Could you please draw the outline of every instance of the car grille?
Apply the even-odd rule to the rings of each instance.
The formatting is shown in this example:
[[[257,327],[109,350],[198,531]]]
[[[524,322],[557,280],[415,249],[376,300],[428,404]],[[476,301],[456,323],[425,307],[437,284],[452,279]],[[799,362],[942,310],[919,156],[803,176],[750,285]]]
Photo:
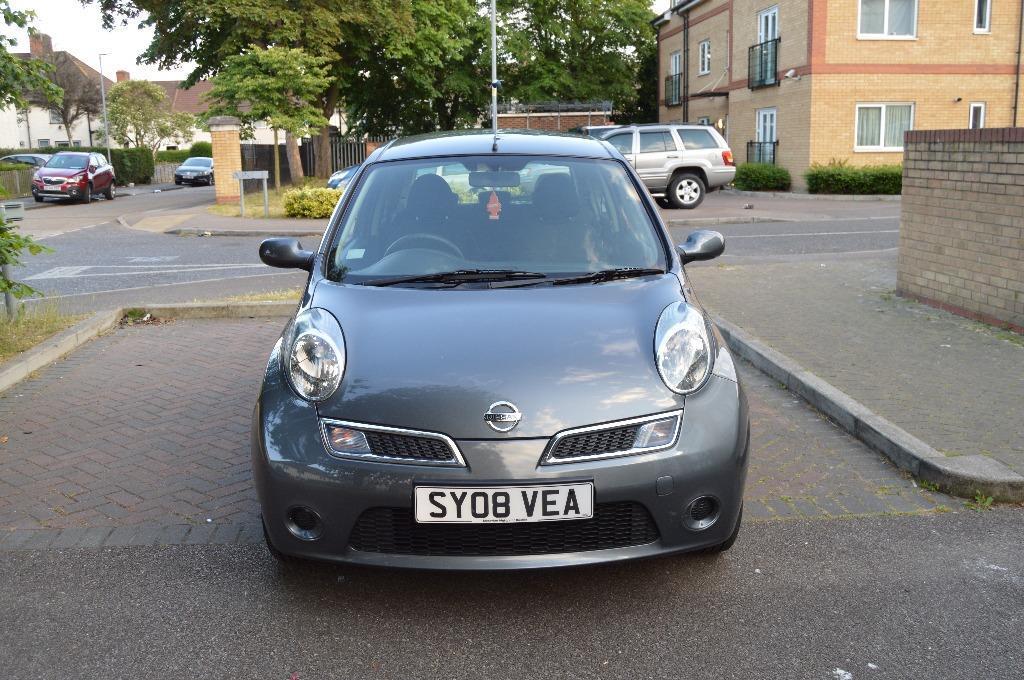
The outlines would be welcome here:
[[[633,448],[640,425],[633,425],[623,427],[571,435],[559,439],[549,457],[558,460],[565,460],[585,456],[627,451]]]
[[[658,529],[646,507],[634,502],[596,504],[594,518],[582,520],[569,520],[527,523],[447,524],[417,524],[410,508],[371,508],[361,514],[350,536],[349,546],[357,551],[396,554],[440,556],[517,556],[580,552],[643,545],[660,539]]]
[[[68,181],[68,178],[58,177],[44,177],[43,180],[44,184],[49,185],[61,185]]]
[[[439,439],[367,430],[363,430],[371,451],[375,455],[401,459],[439,462],[456,461],[455,456],[448,444]]]

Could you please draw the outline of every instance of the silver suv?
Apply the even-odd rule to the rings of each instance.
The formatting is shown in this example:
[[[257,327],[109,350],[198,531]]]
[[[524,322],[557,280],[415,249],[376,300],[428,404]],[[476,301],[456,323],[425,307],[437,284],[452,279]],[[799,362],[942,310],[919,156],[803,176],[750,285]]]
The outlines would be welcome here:
[[[707,191],[724,186],[734,179],[736,170],[733,155],[726,141],[713,127],[699,124],[659,124],[626,126],[606,132],[602,137],[618,150],[632,164],[652,195],[664,206],[691,209],[701,204]]]

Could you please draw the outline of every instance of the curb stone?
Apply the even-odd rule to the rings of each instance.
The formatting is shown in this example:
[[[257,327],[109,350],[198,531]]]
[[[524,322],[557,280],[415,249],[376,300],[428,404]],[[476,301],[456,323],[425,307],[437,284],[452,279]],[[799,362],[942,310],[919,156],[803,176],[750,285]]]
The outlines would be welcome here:
[[[116,327],[129,309],[140,309],[158,318],[168,319],[253,318],[288,316],[296,309],[298,302],[245,302],[241,303],[193,303],[177,305],[161,304],[128,307],[99,311],[33,348],[22,353],[0,367],[0,394],[36,371],[66,356],[82,345]]]
[[[246,237],[250,236],[265,237],[312,237],[321,238],[324,230],[314,231],[264,230],[229,230],[207,229],[188,227],[173,228],[164,232],[165,234],[181,236],[227,236]]]
[[[740,196],[771,198],[788,198],[802,200],[837,201],[870,201],[897,202],[901,201],[901,195],[863,195],[853,194],[849,195],[839,194],[816,194],[792,192],[770,192],[748,191],[730,188],[722,188],[724,193]]]
[[[666,220],[669,227],[695,227],[728,224],[780,223],[781,222],[793,222],[797,220],[789,219],[755,216],[751,217],[716,217],[694,218],[671,218]]]
[[[1000,501],[1017,502],[1024,501],[1024,477],[1000,462],[981,455],[948,456],[872,411],[862,404],[732,323],[716,317],[715,321],[730,348],[757,368],[784,385],[853,436],[887,457],[898,467],[909,472],[915,477],[938,485],[942,490],[957,496],[971,498],[980,493]]]

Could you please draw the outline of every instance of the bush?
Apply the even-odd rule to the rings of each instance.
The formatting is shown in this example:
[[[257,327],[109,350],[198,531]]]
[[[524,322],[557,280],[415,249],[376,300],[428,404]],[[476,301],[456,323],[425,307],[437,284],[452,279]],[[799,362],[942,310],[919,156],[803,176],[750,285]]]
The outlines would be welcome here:
[[[788,191],[791,186],[791,177],[789,172],[784,168],[772,164],[760,163],[743,163],[738,166],[733,184],[738,189],[746,191]]]
[[[189,149],[179,149],[177,150],[161,150],[156,153],[156,162],[162,162],[181,163],[192,155]]]
[[[810,193],[831,194],[850,194],[871,195],[882,194],[899,195],[902,189],[902,167],[898,165],[853,167],[840,163],[832,163],[828,165],[814,164],[804,174]]]
[[[212,142],[198,141],[191,145],[188,156],[192,157],[212,157]]]
[[[329,217],[341,196],[343,191],[319,187],[308,187],[310,188],[293,189],[285,192],[283,196],[283,205],[285,214],[290,217],[313,218],[325,218]]]

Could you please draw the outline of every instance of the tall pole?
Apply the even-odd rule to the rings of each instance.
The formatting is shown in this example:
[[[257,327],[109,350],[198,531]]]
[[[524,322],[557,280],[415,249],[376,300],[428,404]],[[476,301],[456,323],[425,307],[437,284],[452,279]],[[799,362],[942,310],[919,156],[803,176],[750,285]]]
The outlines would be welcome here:
[[[497,55],[496,20],[496,0],[491,0],[490,7],[491,17],[491,64],[492,122],[493,132],[495,136],[495,144],[498,131],[498,89],[499,85],[497,73]]]
[[[104,137],[107,153],[107,163],[111,162],[111,154],[110,149],[107,110],[105,95],[105,87],[102,62],[102,56],[109,56],[110,53],[101,53],[99,56],[99,67],[102,109],[103,115]]]

